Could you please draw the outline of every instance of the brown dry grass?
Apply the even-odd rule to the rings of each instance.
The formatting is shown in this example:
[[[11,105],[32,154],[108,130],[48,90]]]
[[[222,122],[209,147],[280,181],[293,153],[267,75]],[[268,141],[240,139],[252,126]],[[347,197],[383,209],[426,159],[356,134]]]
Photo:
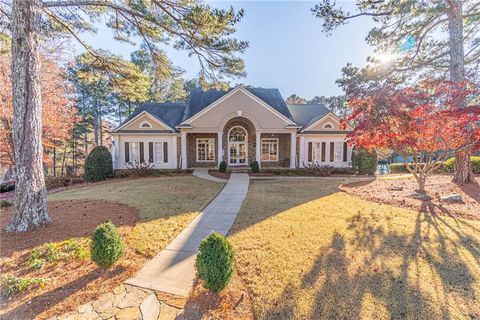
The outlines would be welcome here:
[[[43,229],[20,235],[2,235],[2,248],[6,245],[10,248],[1,261],[2,274],[10,274],[30,278],[49,278],[46,286],[15,295],[11,299],[2,301],[0,315],[1,319],[41,319],[71,311],[80,305],[94,299],[111,290],[133,274],[141,267],[148,257],[158,252],[183,229],[219,191],[223,185],[189,176],[138,179],[85,187],[52,194],[48,196],[50,209],[54,223]],[[25,262],[28,254],[34,246],[51,241],[60,241],[74,237],[88,246],[88,238],[96,225],[109,219],[117,225],[126,242],[127,251],[125,256],[115,267],[108,271],[99,270],[89,259],[74,259],[47,264],[39,270],[29,269]],[[2,226],[9,220],[2,211]],[[137,223],[139,213],[141,222]]]
[[[338,186],[349,181],[344,179],[307,179],[285,180],[279,179],[267,181],[252,181],[247,199],[229,236],[236,253],[238,273],[251,293],[254,312],[257,319],[467,319],[480,318],[480,221],[465,220],[433,215],[366,201],[338,191]]]

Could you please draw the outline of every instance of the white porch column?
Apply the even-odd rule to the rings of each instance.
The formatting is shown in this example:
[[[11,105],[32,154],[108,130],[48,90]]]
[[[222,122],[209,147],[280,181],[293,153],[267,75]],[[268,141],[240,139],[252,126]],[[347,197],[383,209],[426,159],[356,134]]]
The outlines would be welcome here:
[[[182,131],[181,134],[181,167],[182,169],[186,169],[188,168],[187,163],[187,133]]]
[[[295,168],[296,166],[296,132],[292,132],[291,135],[291,140],[290,144],[291,148],[290,159],[290,168]]]
[[[261,166],[261,132],[256,132],[256,148],[255,159],[258,163],[259,167]]]
[[[112,135],[111,149],[112,163],[113,169],[116,169],[116,139],[115,135]]]
[[[300,142],[299,149],[299,167],[302,168],[304,167],[305,157],[305,138],[304,136],[300,136],[299,139],[299,144]]]
[[[177,148],[178,138],[175,134],[173,137],[172,135],[171,141],[172,149],[171,147],[172,153],[171,151],[172,156],[168,158],[170,159],[171,157],[171,162],[172,160],[170,167],[174,169],[177,169],[178,167],[178,163],[177,165],[178,159]]]
[[[217,132],[218,147],[217,152],[217,153],[218,164],[219,166],[223,159],[223,146],[222,148],[223,142],[223,132]]]

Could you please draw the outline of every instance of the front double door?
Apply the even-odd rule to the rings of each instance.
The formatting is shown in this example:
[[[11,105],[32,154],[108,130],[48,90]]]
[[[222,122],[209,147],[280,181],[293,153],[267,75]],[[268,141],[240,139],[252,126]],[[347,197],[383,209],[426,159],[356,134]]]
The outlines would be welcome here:
[[[235,166],[236,165],[246,165],[247,163],[247,146],[246,142],[241,142],[235,141],[237,142],[229,142],[229,165]]]

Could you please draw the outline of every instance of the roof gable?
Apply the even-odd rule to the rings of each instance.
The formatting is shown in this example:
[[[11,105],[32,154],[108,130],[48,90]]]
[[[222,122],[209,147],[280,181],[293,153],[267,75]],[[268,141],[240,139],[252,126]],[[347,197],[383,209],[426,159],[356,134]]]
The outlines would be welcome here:
[[[291,115],[282,97],[277,89],[269,89],[253,88],[237,87],[228,91],[222,91],[214,90],[202,91],[198,89],[192,91],[188,102],[189,110],[185,113],[182,125],[188,124],[198,118],[209,110],[217,106],[237,92],[242,92],[276,115],[284,120],[289,124],[295,124]]]

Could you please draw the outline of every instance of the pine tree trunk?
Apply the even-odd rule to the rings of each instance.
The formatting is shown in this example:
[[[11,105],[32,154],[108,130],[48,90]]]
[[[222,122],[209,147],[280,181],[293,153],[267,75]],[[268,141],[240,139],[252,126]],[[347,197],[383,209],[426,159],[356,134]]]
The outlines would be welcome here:
[[[450,61],[449,70],[450,76],[450,80],[456,82],[461,82],[465,80],[464,52],[463,35],[463,6],[461,0],[456,0],[451,8],[447,12],[449,22],[448,27],[449,31]],[[463,152],[457,152],[455,155],[455,160],[453,181],[457,183],[467,183],[475,181],[470,161],[470,152],[468,149]],[[459,108],[466,106],[466,101],[459,102]]]
[[[41,4],[39,0],[14,0],[12,4],[12,72],[13,102],[13,135],[15,159],[16,181],[16,189],[14,203],[14,217],[6,228],[8,231],[23,232],[33,227],[45,224],[50,222],[47,209],[45,179],[43,168],[42,127],[41,114],[42,110],[40,84],[40,59],[38,45],[40,26]]]
[[[56,149],[54,146],[53,151],[53,176],[56,177],[56,157],[57,159],[56,154]]]

